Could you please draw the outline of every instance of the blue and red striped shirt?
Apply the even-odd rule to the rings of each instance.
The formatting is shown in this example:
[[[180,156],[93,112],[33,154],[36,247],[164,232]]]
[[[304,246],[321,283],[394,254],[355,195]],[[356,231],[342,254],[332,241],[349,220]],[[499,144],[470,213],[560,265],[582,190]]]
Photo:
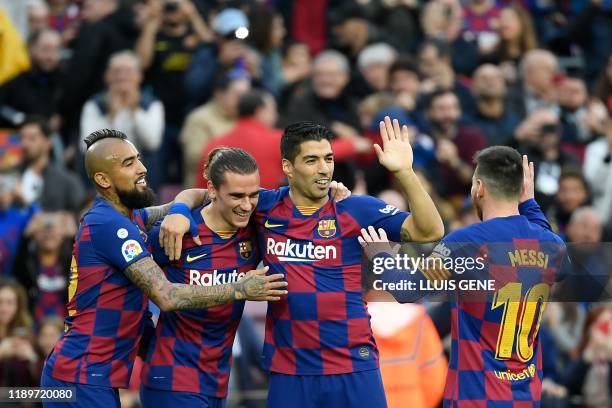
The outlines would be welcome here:
[[[142,375],[142,382],[149,387],[163,390],[198,393],[224,399],[227,393],[233,342],[244,308],[245,301],[235,301],[229,304],[196,310],[161,313],[154,335],[151,341]],[[259,263],[260,257],[254,239],[254,231],[251,226],[239,230],[230,237],[223,237],[206,226],[199,207],[191,213],[198,224],[198,230],[202,245],[197,246],[189,235],[183,239],[183,252],[180,260],[170,262],[158,244],[159,227],[152,228],[150,240],[157,263],[164,268],[168,280],[175,283],[209,286],[236,282]]]
[[[149,255],[146,244],[146,214],[144,210],[135,210],[130,218],[123,215],[104,199],[96,197],[92,207],[82,218],[73,249],[69,288],[68,315],[65,321],[65,331],[47,359],[44,370],[53,378],[69,382],[103,386],[127,388],[140,340],[147,322],[147,296],[123,274],[123,270],[131,264]]]
[[[302,214],[291,201],[288,186],[277,190],[262,190],[254,217],[260,249],[265,264],[270,266],[270,273],[283,273],[289,286],[287,298],[268,304],[264,350],[264,367],[273,372],[294,375],[321,375],[357,372],[378,368],[378,352],[370,325],[370,318],[362,292],[362,250],[357,240],[362,226],[372,225],[385,229],[392,240],[399,240],[401,227],[408,214],[369,196],[353,196],[339,202],[329,201],[310,215]]]

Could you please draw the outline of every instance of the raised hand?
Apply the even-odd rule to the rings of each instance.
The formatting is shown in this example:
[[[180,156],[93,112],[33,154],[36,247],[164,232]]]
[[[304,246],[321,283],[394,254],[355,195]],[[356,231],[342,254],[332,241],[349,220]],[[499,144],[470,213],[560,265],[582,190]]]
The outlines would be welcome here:
[[[395,173],[406,170],[411,170],[413,161],[413,152],[410,143],[410,129],[405,125],[400,129],[399,123],[397,119],[391,120],[387,115],[384,120],[379,124],[382,141],[383,146],[376,144],[374,146],[379,162],[392,173]]]
[[[358,241],[362,247],[366,256],[371,259],[381,252],[383,252],[394,255],[399,251],[399,245],[391,246],[385,231],[381,227],[377,231],[373,226],[369,226],[366,228],[361,228],[361,236],[358,237]]]
[[[519,200],[520,203],[534,198],[534,180],[535,176],[534,163],[529,161],[527,155],[522,155],[522,163],[524,179]]]
[[[287,295],[287,290],[282,289],[287,287],[287,282],[279,280],[284,278],[284,274],[265,275],[269,268],[267,265],[266,267],[250,271],[234,285],[235,289],[235,300],[267,301],[276,301],[280,300],[280,296]]]

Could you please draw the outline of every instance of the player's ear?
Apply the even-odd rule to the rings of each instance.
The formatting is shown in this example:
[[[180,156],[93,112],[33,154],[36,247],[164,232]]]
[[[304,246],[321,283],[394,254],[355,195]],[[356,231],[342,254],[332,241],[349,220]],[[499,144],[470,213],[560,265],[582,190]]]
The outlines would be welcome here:
[[[484,195],[485,191],[485,187],[483,182],[482,179],[476,179],[476,195],[478,198],[482,198]]]
[[[217,196],[218,193],[212,182],[213,181],[208,180],[207,183],[207,188],[209,197],[211,200],[215,200]]]
[[[291,162],[287,159],[282,159],[282,167],[283,171],[287,177],[288,178],[292,178],[293,176],[293,166]]]
[[[111,183],[110,179],[106,173],[100,172],[96,172],[98,173],[95,173],[93,178],[95,183],[101,188],[103,189],[107,189],[111,187]]]

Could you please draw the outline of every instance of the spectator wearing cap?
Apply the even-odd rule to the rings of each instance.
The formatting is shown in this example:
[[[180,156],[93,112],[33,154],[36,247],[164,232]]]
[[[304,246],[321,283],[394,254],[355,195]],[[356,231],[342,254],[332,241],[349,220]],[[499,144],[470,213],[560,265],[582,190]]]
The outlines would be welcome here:
[[[0,87],[0,109],[5,112],[9,111],[10,115],[0,115],[0,127],[16,127],[20,125],[26,115],[37,115],[42,116],[49,120],[53,131],[59,131],[59,99],[61,91],[60,63],[61,37],[54,31],[46,29],[33,33],[29,40],[29,53],[32,64],[29,69]]]
[[[202,169],[197,168],[202,150],[210,141],[231,130],[235,125],[238,119],[238,104],[241,96],[249,90],[251,86],[250,78],[242,71],[235,71],[228,73],[222,73],[217,76],[213,96],[210,101],[194,110],[188,115],[180,136],[180,141],[182,149],[184,168],[184,185],[191,188],[195,183],[194,174],[202,174]]]
[[[226,8],[217,14],[212,23],[212,28],[214,32],[214,41],[198,50],[194,55],[190,65],[185,75],[183,83],[185,88],[188,110],[207,102],[214,92],[216,78],[224,72],[236,70],[249,72],[251,76],[258,73],[259,68],[257,54],[247,46],[245,41],[249,35],[249,20],[242,10],[234,8]]]
[[[160,176],[159,172],[160,168],[157,154],[162,142],[162,138],[164,127],[164,104],[147,92],[141,92],[142,71],[138,57],[132,51],[121,51],[110,58],[105,77],[107,88],[104,92],[97,94],[86,103],[83,109],[81,121],[81,136],[79,145],[81,152],[85,151],[84,138],[98,129],[109,128],[122,131],[141,153],[143,162],[148,169],[148,182],[155,187],[159,186]]]
[[[173,0],[169,1],[153,0],[146,5],[147,16],[136,46],[136,51],[145,73],[145,83],[151,86],[156,97],[160,99],[165,109],[165,128],[159,158],[165,165],[160,182],[179,182],[182,171],[180,148],[178,140],[180,130],[187,112],[186,93],[181,85],[185,74],[190,65],[192,57],[200,44],[211,40],[212,34],[190,0]]]
[[[520,122],[519,116],[508,107],[505,99],[507,94],[506,86],[501,69],[494,65],[490,64],[483,64],[474,73],[472,85],[472,91],[476,104],[476,111],[470,119],[471,123],[482,130],[487,140],[487,145],[505,145],[511,142],[516,128]]]
[[[479,129],[461,123],[461,109],[458,98],[452,91],[444,90],[436,90],[428,97],[427,114],[430,135],[434,140],[436,148],[436,165],[430,166],[429,172],[439,193],[443,196],[461,202],[464,196],[469,193],[473,171],[473,165],[472,160],[475,154],[486,146],[486,139]]]
[[[206,181],[203,176],[203,169],[209,153],[216,148],[223,146],[241,148],[252,154],[258,164],[260,177],[260,183],[263,188],[272,189],[280,187],[284,181],[284,174],[282,170],[279,146],[282,135],[282,131],[273,127],[276,123],[278,118],[277,105],[272,95],[266,91],[255,89],[247,92],[241,96],[238,105],[239,118],[235,126],[228,132],[206,144],[202,151],[195,175],[196,186],[200,188],[206,188]]]
[[[357,73],[354,77],[349,86],[353,95],[360,97],[366,96],[372,93],[387,91],[389,84],[389,67],[397,59],[397,53],[395,49],[386,43],[376,43],[366,46],[359,54],[357,60]]]
[[[23,169],[20,188],[24,204],[40,203],[43,210],[50,211],[59,211],[63,210],[75,212],[80,209],[85,193],[84,189],[78,177],[61,165],[52,163],[50,157],[52,147],[51,130],[44,119],[32,117],[26,119],[19,130],[25,163]]]
[[[351,157],[354,153],[366,153],[371,151],[371,142],[363,137],[356,102],[348,93],[347,87],[350,76],[350,68],[348,60],[344,55],[334,50],[326,50],[317,55],[313,65],[312,88],[301,95],[295,95],[289,102],[285,113],[281,115],[281,126],[284,127],[292,123],[300,121],[309,121],[320,124],[329,128],[333,131],[335,138],[346,139],[345,149],[335,151],[336,164],[335,175],[341,181],[350,188],[354,185],[354,170]]]

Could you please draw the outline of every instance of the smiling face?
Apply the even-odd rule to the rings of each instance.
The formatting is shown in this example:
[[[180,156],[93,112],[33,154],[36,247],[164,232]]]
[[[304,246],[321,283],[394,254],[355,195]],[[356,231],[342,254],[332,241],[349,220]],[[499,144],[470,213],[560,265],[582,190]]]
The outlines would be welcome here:
[[[331,145],[327,139],[316,141],[310,140],[300,144],[299,152],[293,162],[283,158],[283,169],[288,178],[292,191],[296,198],[303,198],[310,202],[315,203],[327,198],[334,170],[334,160]]]
[[[260,184],[260,177],[258,171],[248,174],[239,174],[228,170],[224,175],[224,181],[217,189],[210,180],[207,186],[210,197],[213,201],[213,204],[224,222],[231,230],[246,227],[250,217],[257,205],[259,196]]]
[[[93,179],[99,187],[105,190],[111,189],[117,196],[123,205],[129,209],[143,208],[152,205],[155,200],[154,192],[148,187],[146,180],[147,170],[140,160],[140,156],[137,150],[131,142],[117,139],[108,139],[97,143],[106,142],[106,151],[101,168],[93,174]]]

